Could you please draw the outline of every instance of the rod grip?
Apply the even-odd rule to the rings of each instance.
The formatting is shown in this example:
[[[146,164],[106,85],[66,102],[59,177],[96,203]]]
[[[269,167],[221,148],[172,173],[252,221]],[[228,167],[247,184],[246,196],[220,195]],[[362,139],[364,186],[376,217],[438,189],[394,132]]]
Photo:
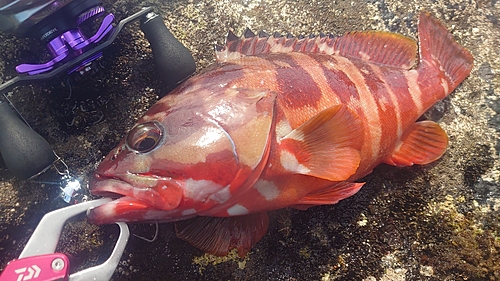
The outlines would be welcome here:
[[[195,62],[189,50],[172,35],[165,25],[161,16],[160,16],[152,12],[147,14],[141,19],[140,26],[151,46],[153,53],[154,59],[160,78],[166,86],[172,89],[195,72],[196,68]]]
[[[43,171],[51,165],[57,159],[52,149],[48,142],[24,123],[18,116],[16,112],[12,109],[8,103],[0,101],[0,153],[8,169],[17,177],[23,179],[27,179]]]

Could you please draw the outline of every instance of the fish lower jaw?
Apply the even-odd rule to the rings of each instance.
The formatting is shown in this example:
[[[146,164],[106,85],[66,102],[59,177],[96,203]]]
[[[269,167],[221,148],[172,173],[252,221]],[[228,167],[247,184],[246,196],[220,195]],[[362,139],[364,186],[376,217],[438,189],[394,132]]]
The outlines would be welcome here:
[[[87,217],[90,222],[97,225],[108,224],[119,222],[139,222],[143,223],[156,221],[165,222],[177,221],[181,215],[179,214],[179,210],[164,210],[156,209],[143,202],[131,197],[123,196],[110,202],[88,210],[87,213]]]

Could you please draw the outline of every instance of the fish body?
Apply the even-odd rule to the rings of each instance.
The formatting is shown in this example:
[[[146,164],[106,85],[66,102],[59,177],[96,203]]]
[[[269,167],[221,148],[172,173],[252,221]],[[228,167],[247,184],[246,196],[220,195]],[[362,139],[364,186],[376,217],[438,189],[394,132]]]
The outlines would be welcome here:
[[[175,221],[178,236],[205,251],[223,256],[232,248],[237,248],[242,256],[267,232],[267,211],[290,207],[305,209],[311,206],[335,203],[356,193],[364,184],[355,182],[382,163],[400,166],[429,163],[439,158],[446,150],[448,139],[442,128],[433,121],[416,121],[431,106],[451,93],[470,73],[474,61],[469,52],[457,44],[443,25],[426,13],[421,13],[419,21],[419,61],[416,65],[417,44],[412,40],[397,34],[382,32],[355,32],[339,37],[323,36],[296,38],[246,32],[242,38],[229,34],[225,47],[217,49],[217,63],[187,81],[155,104],[98,167],[89,187],[93,194],[120,198],[89,211],[90,221],[100,224],[117,222]]]

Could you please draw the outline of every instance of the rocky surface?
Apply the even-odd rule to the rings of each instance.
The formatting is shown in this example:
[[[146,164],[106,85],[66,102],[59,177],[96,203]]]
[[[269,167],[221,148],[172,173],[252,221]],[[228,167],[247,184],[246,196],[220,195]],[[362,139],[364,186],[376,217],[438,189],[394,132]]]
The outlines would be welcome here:
[[[424,117],[439,122],[450,136],[450,146],[443,158],[428,166],[403,168],[381,166],[363,180],[367,183],[358,194],[335,205],[311,208],[307,211],[282,210],[272,214],[269,232],[243,260],[233,253],[223,258],[205,255],[174,236],[171,224],[160,224],[157,240],[148,243],[132,235],[113,280],[457,280],[500,280],[500,96],[499,92],[500,52],[500,1],[417,1],[413,0],[319,1],[246,0],[154,1],[104,1],[104,6],[120,20],[147,5],[155,6],[169,28],[192,52],[200,70],[214,61],[213,44],[222,42],[229,28],[239,35],[246,28],[297,34],[328,32],[335,34],[356,30],[386,30],[416,38],[416,18],[420,10],[425,9],[442,21],[452,32],[457,41],[471,51],[475,59],[475,66],[470,77],[449,97],[435,105]],[[140,116],[156,101],[163,90],[154,68],[151,51],[137,24],[131,24],[105,53],[104,59],[83,77],[63,77],[47,82],[17,88],[8,95],[33,128],[49,141],[85,186],[92,171]],[[30,182],[14,178],[6,169],[0,169],[0,270],[10,260],[17,257],[43,214],[66,204],[59,198],[58,175],[52,170]],[[118,232],[116,226],[98,227],[87,223],[82,215],[66,225],[58,250],[69,255],[75,272],[107,259]],[[15,75],[14,66],[24,62],[44,61],[39,54],[45,50],[35,42],[0,33],[0,80],[6,81]],[[131,225],[131,232],[138,236],[153,237],[155,225]]]

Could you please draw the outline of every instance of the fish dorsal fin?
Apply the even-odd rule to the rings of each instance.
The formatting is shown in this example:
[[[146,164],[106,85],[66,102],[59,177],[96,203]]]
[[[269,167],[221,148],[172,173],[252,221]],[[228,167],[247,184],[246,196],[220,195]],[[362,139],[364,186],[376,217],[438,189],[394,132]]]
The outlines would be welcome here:
[[[318,191],[308,194],[300,200],[293,207],[297,209],[304,210],[310,207],[320,205],[329,205],[338,203],[339,201],[349,197],[355,194],[360,190],[364,183],[341,182],[334,185]]]
[[[197,217],[175,223],[176,233],[178,237],[186,241],[195,247],[203,251],[214,255],[221,256],[227,255],[230,250],[236,248],[240,257],[244,257],[249,250],[266,234],[268,226],[268,216],[266,212],[258,213],[241,216],[227,217]]]
[[[403,138],[401,145],[393,152],[389,158],[385,160],[385,163],[397,166],[411,166],[414,164],[428,164],[440,158],[444,153],[447,147],[448,141],[448,137],[445,131],[436,123],[432,121],[422,121],[414,124],[409,134]]]
[[[350,57],[356,58],[389,66],[398,67],[406,69],[412,68],[416,62],[417,45],[415,41],[402,35],[388,32],[370,31],[365,32],[353,32],[336,38],[333,44],[332,49],[340,55]]]
[[[339,37],[321,34],[316,36],[302,36],[296,37],[290,36],[283,36],[277,33],[270,35],[264,32],[260,32],[256,35],[248,29],[241,38],[230,32],[226,39],[226,45],[221,47],[216,47],[217,61],[224,62],[239,59],[244,56],[254,56],[272,53],[288,53],[292,52],[313,53],[346,56],[384,65],[409,69],[414,66],[417,50],[417,45],[413,39],[394,33],[373,31],[361,32],[351,32]]]
[[[332,181],[342,181],[347,179],[356,172],[360,162],[360,152],[363,139],[363,128],[359,117],[345,106],[338,105],[324,110],[319,113],[291,132],[280,141],[280,160],[282,165],[286,170],[297,173],[316,177]]]

